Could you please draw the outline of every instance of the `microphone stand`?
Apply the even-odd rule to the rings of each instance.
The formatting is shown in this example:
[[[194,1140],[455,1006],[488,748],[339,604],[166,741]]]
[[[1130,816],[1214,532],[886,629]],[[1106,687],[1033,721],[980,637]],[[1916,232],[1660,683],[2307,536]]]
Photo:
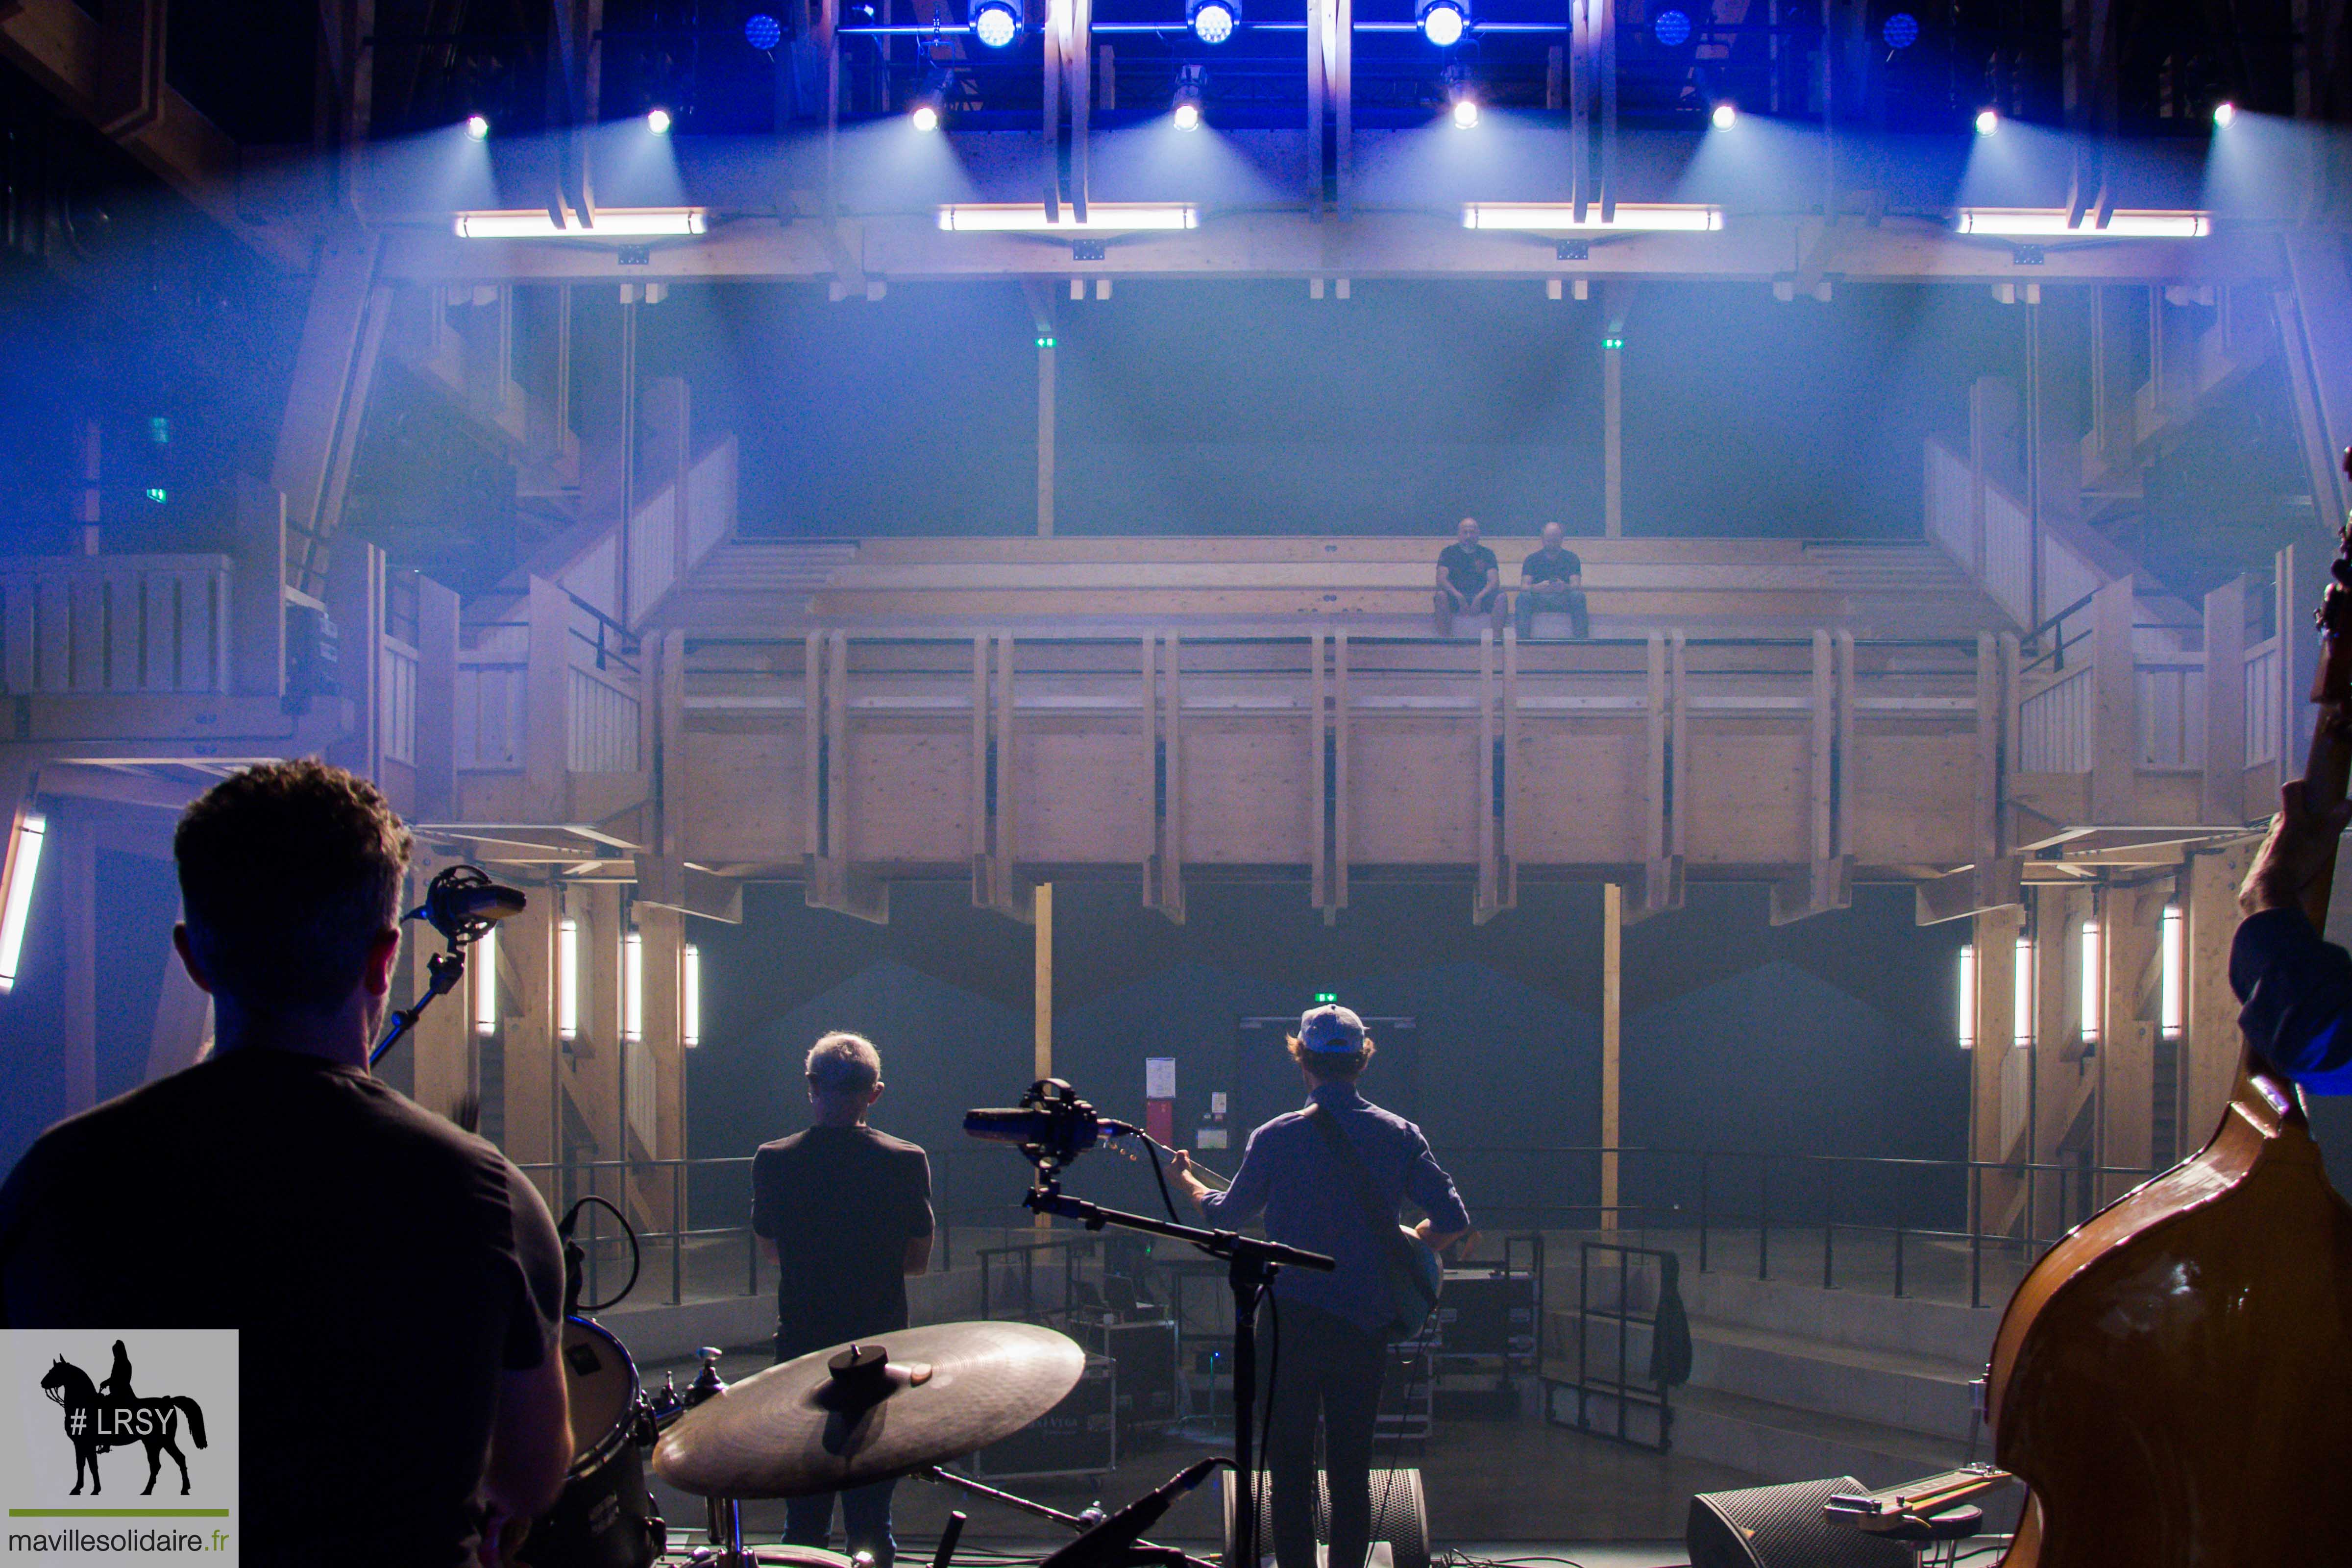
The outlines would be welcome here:
[[[1062,1194],[1055,1164],[1040,1161],[1038,1183],[1025,1194],[1023,1205],[1034,1213],[1074,1218],[1094,1232],[1111,1226],[1182,1242],[1226,1261],[1234,1310],[1234,1464],[1243,1496],[1237,1500],[1234,1551],[1225,1568],[1257,1568],[1257,1488],[1254,1433],[1256,1380],[1255,1307],[1282,1267],[1291,1266],[1328,1272],[1337,1268],[1331,1257],[1238,1234],[1185,1226],[1134,1213],[1114,1210]]]
[[[431,957],[428,963],[428,983],[425,991],[410,1007],[394,1012],[390,1030],[370,1053],[369,1065],[372,1069],[412,1028],[431,1001],[454,990],[462,981],[465,965],[463,946],[453,942],[447,951]]]

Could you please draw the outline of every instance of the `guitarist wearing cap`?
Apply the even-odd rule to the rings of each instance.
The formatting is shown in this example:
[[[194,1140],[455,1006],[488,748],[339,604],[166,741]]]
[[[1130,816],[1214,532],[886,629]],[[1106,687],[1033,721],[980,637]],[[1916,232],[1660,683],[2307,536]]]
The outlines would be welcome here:
[[[1320,1417],[1330,1509],[1329,1568],[1363,1568],[1370,1536],[1370,1472],[1387,1342],[1418,1329],[1435,1301],[1436,1252],[1469,1230],[1470,1220],[1450,1176],[1437,1164],[1419,1127],[1364,1100],[1355,1085],[1375,1053],[1360,1017],[1349,1008],[1328,1005],[1307,1012],[1286,1047],[1307,1082],[1310,1103],[1262,1125],[1250,1136],[1240,1168],[1224,1193],[1213,1193],[1180,1151],[1172,1173],[1212,1225],[1236,1226],[1263,1212],[1269,1239],[1335,1257],[1336,1271],[1284,1270],[1276,1279],[1279,1388],[1274,1388],[1267,1458],[1273,1479],[1272,1517],[1276,1568],[1316,1568],[1314,1441]],[[1398,1209],[1409,1198],[1427,1215],[1410,1234],[1397,1227]]]

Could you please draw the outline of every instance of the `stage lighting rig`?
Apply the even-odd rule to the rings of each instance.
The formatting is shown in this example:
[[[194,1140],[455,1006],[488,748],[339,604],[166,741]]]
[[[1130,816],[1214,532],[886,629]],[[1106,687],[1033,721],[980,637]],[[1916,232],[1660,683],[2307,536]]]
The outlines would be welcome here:
[[[1907,11],[1898,11],[1886,16],[1881,29],[1883,41],[1890,50],[1900,51],[1908,48],[1917,42],[1922,30],[1916,16]]]
[[[1997,134],[2000,126],[2000,116],[1995,109],[1988,107],[1980,110],[1974,118],[1974,128],[1977,135],[1988,137]]]
[[[673,127],[673,117],[667,108],[656,106],[649,110],[646,117],[646,129],[654,135],[667,135]]]
[[[483,115],[477,113],[469,116],[465,123],[466,132],[469,138],[478,142],[486,141],[489,135],[491,128],[489,121]]]
[[[1195,131],[1202,124],[1205,74],[1198,66],[1187,66],[1180,68],[1171,112],[1174,126],[1181,131]]]
[[[1654,19],[1652,26],[1654,36],[1661,46],[1667,48],[1678,48],[1689,41],[1694,30],[1692,20],[1687,12],[1677,7],[1660,11]]]
[[[743,28],[746,43],[754,49],[763,52],[771,51],[780,45],[782,36],[782,25],[774,16],[761,11],[746,18]]]
[[[1438,48],[1450,48],[1462,40],[1471,26],[1470,0],[1418,0],[1415,22],[1427,40]]]
[[[1735,127],[1738,118],[1737,107],[1731,101],[1726,100],[1716,104],[1711,111],[1710,121],[1715,131],[1728,132]]]
[[[2231,124],[2237,115],[2237,109],[2233,102],[2225,100],[2216,105],[2212,112],[2212,121],[2217,128],[2227,128]]]
[[[991,48],[1003,48],[1016,41],[1024,29],[1024,13],[1020,0],[973,0],[968,10],[968,20],[974,35],[982,44]]]
[[[1186,15],[1188,26],[1202,43],[1213,46],[1222,44],[1229,39],[1238,26],[1242,12],[1242,0],[1188,0]]]

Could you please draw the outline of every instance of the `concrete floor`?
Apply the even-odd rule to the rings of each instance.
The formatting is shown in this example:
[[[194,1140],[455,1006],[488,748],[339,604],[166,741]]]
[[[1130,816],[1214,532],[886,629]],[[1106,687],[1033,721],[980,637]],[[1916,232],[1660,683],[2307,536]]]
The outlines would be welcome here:
[[[1477,1557],[1564,1556],[1589,1568],[1646,1568],[1685,1561],[1679,1545],[1690,1495],[1754,1484],[1753,1478],[1712,1464],[1626,1447],[1547,1425],[1531,1408],[1512,1420],[1439,1420],[1427,1444],[1405,1446],[1392,1460],[1385,1443],[1376,1462],[1421,1468],[1434,1547],[1441,1552],[1475,1542]],[[927,1557],[950,1509],[969,1514],[964,1540],[997,1552],[1055,1545],[1034,1518],[939,1484],[912,1480],[900,1483],[894,1515],[903,1561]],[[1212,1448],[1172,1439],[1152,1451],[1122,1455],[1119,1467],[1098,1479],[992,1480],[992,1484],[1073,1513],[1097,1502],[1114,1509],[1148,1490]],[[1179,1501],[1152,1538],[1197,1550],[1213,1549],[1222,1536],[1220,1505],[1213,1483]],[[701,1524],[702,1504],[654,1480],[656,1503],[680,1536]],[[749,1533],[761,1542],[780,1540],[784,1512],[782,1502],[752,1502],[744,1509]],[[747,1353],[723,1359],[720,1371],[732,1381],[762,1369],[764,1358]],[[649,1384],[674,1370],[682,1384],[695,1369],[688,1364],[650,1368]]]

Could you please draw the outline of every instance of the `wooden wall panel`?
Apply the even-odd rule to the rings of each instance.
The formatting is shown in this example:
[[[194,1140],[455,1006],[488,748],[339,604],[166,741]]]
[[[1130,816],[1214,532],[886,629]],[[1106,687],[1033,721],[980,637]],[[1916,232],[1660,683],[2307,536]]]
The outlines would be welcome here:
[[[1809,732],[1803,729],[1761,722],[1695,718],[1689,723],[1688,798],[1678,805],[1685,858],[1692,864],[1794,864],[1810,857]]]
[[[1276,721],[1208,718],[1187,713],[1183,736],[1184,794],[1183,858],[1187,864],[1307,864],[1312,857],[1314,767],[1308,727],[1305,720]]]
[[[1115,726],[1090,718],[1052,719],[1024,713],[1020,719],[1012,778],[1015,791],[1016,857],[1023,863],[1136,864],[1149,855],[1153,783],[1144,770],[1140,742],[1129,717]]]
[[[967,726],[861,718],[853,721],[846,743],[850,795],[847,817],[847,854],[853,864],[892,863],[964,865],[970,854],[971,745]],[[1024,816],[1024,826],[1034,826],[1034,816]]]
[[[685,736],[686,763],[682,858],[700,863],[749,861],[795,862],[804,853],[803,832],[802,742],[796,728],[789,731],[748,728],[725,731],[688,730]]]
[[[1647,735],[1639,722],[1602,729],[1521,714],[1518,752],[1510,769],[1512,811],[1519,864],[1624,864],[1639,858],[1646,806]]]
[[[1450,718],[1404,718],[1358,713],[1352,721],[1352,757],[1349,775],[1351,842],[1341,850],[1353,864],[1468,864],[1477,860],[1477,791],[1480,776],[1475,730]]]
[[[1949,864],[1968,861],[1975,852],[1970,830],[1975,805],[1975,734],[1969,732],[1856,735],[1843,776],[1853,820],[1853,855],[1865,865]]]

